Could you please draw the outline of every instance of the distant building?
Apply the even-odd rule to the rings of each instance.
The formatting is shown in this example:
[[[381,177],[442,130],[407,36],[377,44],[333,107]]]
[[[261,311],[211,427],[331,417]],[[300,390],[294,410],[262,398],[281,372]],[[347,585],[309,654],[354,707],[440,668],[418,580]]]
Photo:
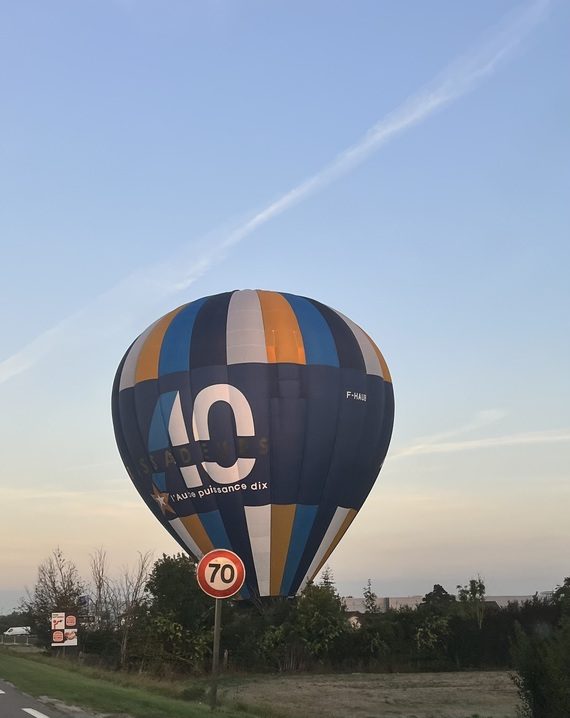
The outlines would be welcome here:
[[[424,596],[418,595],[413,596],[395,597],[378,597],[376,602],[379,612],[385,612],[390,609],[397,610],[404,608],[416,609],[422,602]],[[510,604],[518,603],[521,604],[534,598],[534,595],[508,595],[504,596],[485,596],[485,602],[490,607],[505,608]],[[349,614],[349,620],[357,620],[357,615],[365,613],[365,605],[364,598],[360,598],[348,596],[342,599],[345,604],[347,613]],[[540,599],[546,599],[552,596],[552,591],[546,591],[538,594]]]
[[[376,604],[380,612],[384,612],[390,609],[397,610],[404,607],[414,608],[421,603],[423,596],[419,596],[396,597],[377,597]],[[364,598],[357,598],[350,596],[342,598],[346,606],[347,613],[352,613],[361,614],[365,613],[365,605]]]
[[[533,599],[534,595],[521,595],[517,596],[509,595],[507,596],[485,596],[486,603],[487,602],[491,601],[496,603],[499,608],[506,608],[510,604],[514,604],[516,603],[521,604],[525,602]]]

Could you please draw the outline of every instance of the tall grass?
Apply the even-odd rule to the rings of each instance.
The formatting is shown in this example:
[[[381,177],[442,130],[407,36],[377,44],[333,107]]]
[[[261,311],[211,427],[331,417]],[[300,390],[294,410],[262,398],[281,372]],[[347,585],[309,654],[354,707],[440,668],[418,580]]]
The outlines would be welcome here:
[[[54,659],[42,656],[23,656],[7,650],[0,650],[0,676],[11,682],[19,689],[34,696],[45,696],[92,710],[109,713],[126,713],[135,718],[205,718],[212,715],[207,705],[195,699],[205,695],[206,683],[194,680],[170,683],[139,675],[125,674],[84,667],[75,662],[63,659]],[[252,718],[261,714],[255,710],[236,710],[222,706],[219,711],[224,718]]]

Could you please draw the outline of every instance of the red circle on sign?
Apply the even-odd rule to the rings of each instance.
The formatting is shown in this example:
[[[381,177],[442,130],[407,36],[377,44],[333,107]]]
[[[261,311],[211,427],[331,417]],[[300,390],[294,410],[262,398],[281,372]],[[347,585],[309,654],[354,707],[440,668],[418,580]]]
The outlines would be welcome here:
[[[75,627],[77,622],[76,617],[72,615],[67,615],[65,620],[67,628],[68,627]]]
[[[64,638],[64,636],[63,631],[57,630],[53,632],[52,640],[54,643],[59,642],[63,642]]]
[[[205,593],[214,598],[228,598],[239,592],[245,582],[245,567],[241,558],[233,552],[225,549],[216,549],[202,556],[197,568],[197,580],[200,587]]]

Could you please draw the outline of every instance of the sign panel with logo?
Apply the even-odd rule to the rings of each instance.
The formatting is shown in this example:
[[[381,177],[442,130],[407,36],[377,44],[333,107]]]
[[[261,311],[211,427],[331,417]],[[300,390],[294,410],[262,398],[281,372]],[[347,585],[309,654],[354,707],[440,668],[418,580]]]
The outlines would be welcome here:
[[[51,643],[52,647],[63,646],[78,646],[77,616],[74,614],[67,614],[63,612],[57,612],[51,614],[51,619],[52,639]]]
[[[51,627],[52,631],[64,629],[65,625],[65,613],[61,612],[51,613]]]

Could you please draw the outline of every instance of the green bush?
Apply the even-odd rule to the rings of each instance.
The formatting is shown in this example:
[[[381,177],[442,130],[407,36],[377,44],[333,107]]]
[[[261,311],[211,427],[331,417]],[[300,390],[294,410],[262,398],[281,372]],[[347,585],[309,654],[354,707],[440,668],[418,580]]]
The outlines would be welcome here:
[[[517,672],[514,678],[523,705],[520,714],[526,718],[559,718],[570,715],[570,617],[565,617],[561,622],[559,628],[553,629],[543,625],[538,627],[533,633],[526,633],[518,625],[513,648],[513,657]]]

